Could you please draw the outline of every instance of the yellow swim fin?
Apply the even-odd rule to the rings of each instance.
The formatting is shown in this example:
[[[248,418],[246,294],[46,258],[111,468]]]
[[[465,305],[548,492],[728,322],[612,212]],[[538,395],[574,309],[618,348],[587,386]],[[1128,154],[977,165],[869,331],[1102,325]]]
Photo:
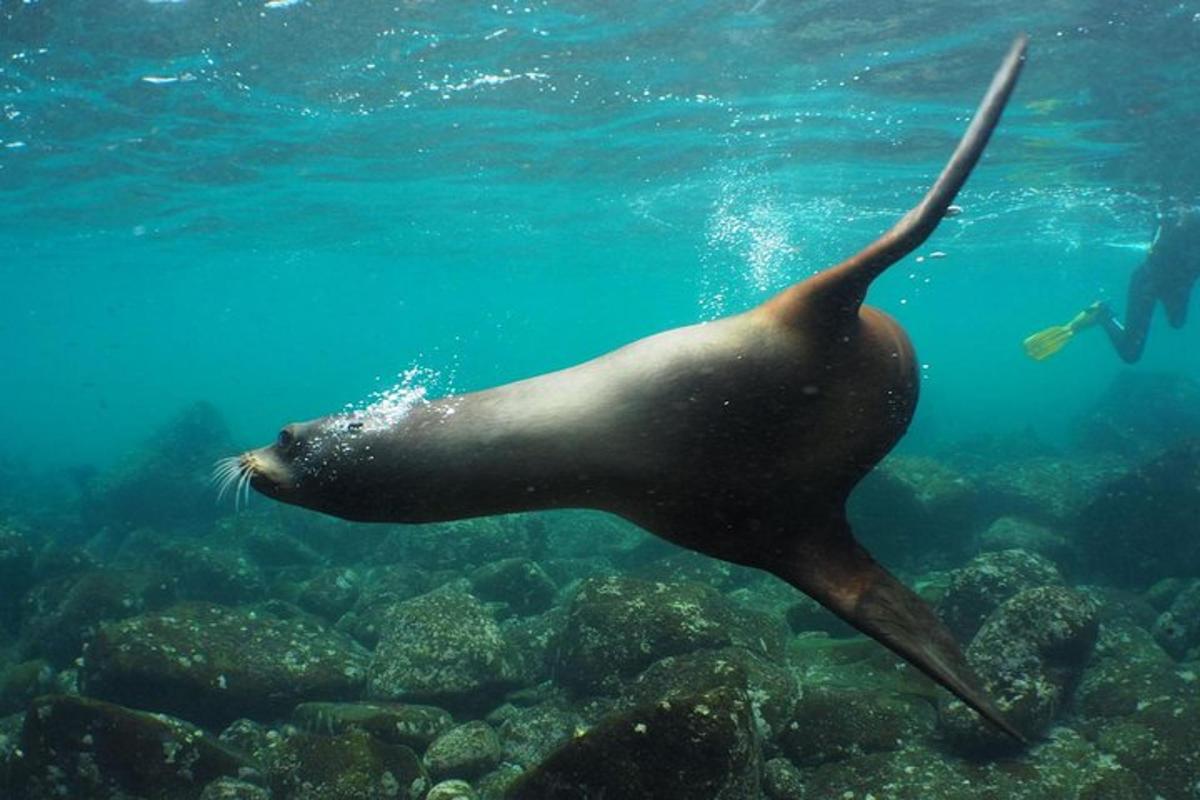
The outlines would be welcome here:
[[[1103,304],[1095,303],[1082,311],[1064,325],[1050,327],[1029,336],[1022,343],[1027,355],[1035,360],[1042,361],[1053,355],[1063,348],[1077,332],[1096,324],[1102,312]]]

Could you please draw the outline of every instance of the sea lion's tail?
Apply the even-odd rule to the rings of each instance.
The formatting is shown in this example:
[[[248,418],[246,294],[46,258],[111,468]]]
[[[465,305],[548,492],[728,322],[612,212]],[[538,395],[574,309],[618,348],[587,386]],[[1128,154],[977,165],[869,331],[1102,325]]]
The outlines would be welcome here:
[[[783,319],[800,318],[805,309],[831,310],[843,316],[856,316],[871,283],[879,274],[923,243],[938,225],[982,154],[1010,96],[1022,67],[1028,39],[1023,33],[1016,38],[994,76],[990,86],[965,133],[940,175],[921,201],[907,213],[889,230],[854,256],[786,290],[770,302]]]
[[[881,566],[857,543],[843,515],[835,515],[825,533],[803,537],[803,552],[795,553],[786,562],[769,566],[772,572],[803,591],[859,630],[875,639],[902,657],[963,701],[989,722],[1023,745],[1027,740],[1007,719],[985,692],[952,634],[925,601]]]

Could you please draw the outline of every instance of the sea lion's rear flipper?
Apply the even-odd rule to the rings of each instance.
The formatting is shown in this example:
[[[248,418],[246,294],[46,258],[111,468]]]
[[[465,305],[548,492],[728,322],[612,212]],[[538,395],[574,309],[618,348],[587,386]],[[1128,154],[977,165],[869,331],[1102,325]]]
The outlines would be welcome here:
[[[845,317],[855,317],[872,281],[887,268],[921,245],[935,230],[982,154],[1010,96],[1021,69],[1028,39],[1021,34],[1012,44],[970,124],[938,178],[921,201],[901,218],[892,228],[854,256],[786,290],[769,302],[776,317],[785,320],[804,320],[812,309]]]
[[[855,627],[883,644],[947,689],[1001,730],[1023,743],[1026,739],[1004,716],[985,693],[952,634],[923,600],[884,569],[855,540],[846,521],[837,519],[827,533],[804,537],[800,552],[793,553],[787,564],[772,568],[773,572],[809,595]]]

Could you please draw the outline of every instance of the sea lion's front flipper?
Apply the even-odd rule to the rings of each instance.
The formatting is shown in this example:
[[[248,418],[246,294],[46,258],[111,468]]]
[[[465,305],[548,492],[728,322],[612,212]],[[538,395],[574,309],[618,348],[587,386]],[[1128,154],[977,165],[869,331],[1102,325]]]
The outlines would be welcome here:
[[[997,71],[969,126],[939,176],[920,202],[903,216],[892,228],[852,257],[785,290],[768,302],[775,317],[785,321],[807,320],[813,311],[849,318],[856,317],[871,282],[886,269],[922,244],[935,230],[981,156],[1013,90],[1022,66],[1027,45],[1027,36],[1021,35],[1016,38]]]
[[[990,722],[1022,743],[1026,740],[1007,720],[985,693],[952,634],[923,600],[884,569],[857,543],[844,519],[838,517],[824,533],[804,536],[800,547],[785,563],[771,567],[771,571],[808,594],[859,630],[885,645],[958,697]]]

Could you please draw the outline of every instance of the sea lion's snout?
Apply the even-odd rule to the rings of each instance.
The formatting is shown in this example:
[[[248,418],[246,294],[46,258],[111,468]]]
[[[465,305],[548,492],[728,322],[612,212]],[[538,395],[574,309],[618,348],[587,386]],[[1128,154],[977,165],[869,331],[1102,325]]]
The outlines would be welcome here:
[[[257,491],[270,497],[276,498],[289,489],[294,488],[295,482],[292,470],[275,452],[278,444],[243,453],[239,457],[240,466],[249,476],[250,486]]]

